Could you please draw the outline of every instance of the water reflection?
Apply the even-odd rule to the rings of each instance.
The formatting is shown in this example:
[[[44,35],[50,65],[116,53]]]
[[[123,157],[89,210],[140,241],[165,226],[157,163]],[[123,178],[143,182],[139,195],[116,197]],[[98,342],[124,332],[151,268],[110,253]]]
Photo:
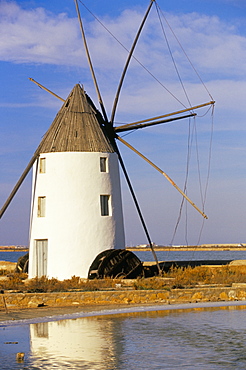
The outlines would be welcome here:
[[[89,318],[66,320],[54,322],[48,322],[32,324],[30,326],[31,351],[33,358],[33,365],[38,367],[38,364],[43,363],[44,359],[52,359],[56,364],[56,359],[59,359],[59,366],[66,366],[72,362],[74,366],[79,366],[84,369],[104,369],[115,368],[116,364],[115,355],[114,329],[112,320],[101,320]]]
[[[188,310],[139,312],[117,315],[87,317],[17,326],[0,327],[0,345],[1,369],[5,370],[26,369],[82,369],[99,370],[168,369],[178,369],[182,367],[189,369],[217,369],[246,369],[246,311],[245,306],[209,309],[203,307]],[[18,364],[15,360],[15,352],[23,351],[26,355],[24,364]],[[19,343],[16,347],[4,344],[4,342],[18,339]]]

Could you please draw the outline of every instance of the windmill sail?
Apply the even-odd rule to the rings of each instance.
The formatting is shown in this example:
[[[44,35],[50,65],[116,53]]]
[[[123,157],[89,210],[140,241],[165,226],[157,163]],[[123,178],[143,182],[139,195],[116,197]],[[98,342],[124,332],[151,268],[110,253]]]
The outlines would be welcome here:
[[[1,210],[0,214],[1,218],[30,170],[34,166],[39,169],[41,165],[40,156],[46,156],[54,173],[50,177],[50,184],[53,180],[61,192],[58,198],[54,188],[49,192],[50,208],[53,219],[59,218],[59,228],[55,228],[55,233],[47,226],[49,240],[56,240],[51,253],[48,249],[48,236],[42,233],[42,227],[36,225],[43,223],[52,223],[52,217],[48,221],[39,219],[42,200],[43,196],[37,195],[35,191],[43,190],[42,186],[43,178],[38,171],[34,171],[33,208],[31,214],[32,220],[30,245],[32,245],[31,256],[33,263],[30,276],[39,276],[40,272],[59,275],[59,271],[55,269],[47,271],[46,260],[42,259],[42,264],[36,263],[39,256],[51,256],[54,251],[59,254],[59,244],[64,249],[69,244],[74,242],[64,234],[65,243],[58,238],[60,229],[66,229],[66,223],[70,225],[70,233],[75,230],[73,224],[76,224],[75,250],[77,254],[81,254],[78,240],[83,240],[83,234],[79,229],[80,224],[88,225],[82,230],[86,234],[88,229],[95,245],[92,255],[86,260],[83,270],[84,275],[91,256],[97,252],[102,252],[102,248],[122,247],[124,243],[124,230],[122,216],[121,199],[118,176],[118,159],[120,163],[135,204],[148,241],[160,272],[160,268],[147,227],[117,144],[117,139],[127,146],[165,176],[190,204],[206,218],[207,217],[170,178],[167,174],[119,136],[123,132],[161,124],[195,116],[195,110],[205,106],[214,105],[214,101],[162,115],[114,127],[114,122],[122,86],[135,49],[144,26],[155,0],[151,0],[140,25],[127,58],[119,83],[113,105],[110,121],[108,119],[106,111],[96,78],[89,51],[78,6],[78,1],[74,0],[88,62],[102,114],[100,113],[82,87],[77,83],[65,101],[55,94],[32,79],[31,80],[59,99],[64,102],[50,127],[44,136],[30,161]],[[98,193],[91,202],[87,203],[87,199],[84,200],[90,214],[92,208],[101,206],[101,216],[107,216],[118,208],[118,213],[111,223],[106,224],[106,218],[104,229],[100,225],[93,221],[94,225],[91,232],[91,226],[84,213],[86,212],[80,201],[76,202],[72,197],[72,208],[79,209],[77,218],[81,219],[79,226],[76,220],[71,214],[71,210],[66,202],[66,198],[70,199],[70,188],[66,189],[67,193],[63,191],[63,186],[66,188],[68,181],[63,172],[63,163],[68,173],[72,172],[72,178],[78,176],[78,182],[79,186],[88,192],[90,199],[90,188],[85,186],[84,181],[89,183],[93,178],[85,163],[90,160],[79,159],[83,165],[81,172],[79,166],[73,165],[77,172],[70,165],[70,157],[72,163],[77,154],[81,154],[81,158],[90,153],[95,156],[95,168],[99,169],[97,161],[101,159],[100,155],[105,154],[104,158],[111,161],[116,173],[98,198]],[[72,183],[71,192],[76,191],[80,194],[80,188]],[[62,179],[61,184],[55,174],[58,166]],[[60,206],[63,201],[69,209],[68,214]],[[103,242],[99,242],[94,236],[98,230]],[[112,183],[116,190],[117,196],[110,194]],[[59,276],[64,278],[72,271],[69,267],[67,272]],[[77,265],[75,260],[71,258],[70,264]],[[56,161],[60,154],[61,163]],[[110,230],[110,237],[104,230]],[[64,265],[67,259],[62,255]],[[85,242],[89,245],[88,235]],[[101,186],[104,181],[98,180]],[[52,197],[57,200],[54,204]],[[112,202],[109,207],[109,198]],[[101,168],[106,168],[105,163]],[[61,216],[57,212],[59,208]],[[116,197],[118,201],[114,204]],[[77,271],[81,271],[79,266]],[[37,268],[41,269],[37,273]]]

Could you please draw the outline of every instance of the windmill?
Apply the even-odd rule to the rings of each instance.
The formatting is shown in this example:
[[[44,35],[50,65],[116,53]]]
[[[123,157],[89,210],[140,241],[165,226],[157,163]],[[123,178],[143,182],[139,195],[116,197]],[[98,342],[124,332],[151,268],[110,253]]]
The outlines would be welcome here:
[[[23,173],[0,212],[0,219],[32,167],[33,179],[30,219],[29,277],[42,276],[55,277],[61,280],[68,278],[74,275],[84,277],[96,267],[107,264],[106,269],[110,267],[112,273],[116,267],[111,262],[118,258],[120,266],[126,259],[130,268],[129,277],[133,271],[139,271],[140,262],[124,252],[125,245],[121,195],[118,163],[120,164],[130,190],[148,242],[160,273],[161,271],[148,230],[117,144],[118,140],[136,153],[162,174],[203,217],[208,218],[187,196],[173,181],[168,175],[123,139],[119,134],[129,131],[195,116],[194,110],[206,106],[213,105],[214,101],[192,107],[175,112],[115,127],[114,123],[119,97],[127,70],[146,20],[155,0],[151,0],[140,26],[126,61],[115,98],[110,119],[108,119],[93,67],[83,27],[77,0],[74,0],[82,36],[90,70],[97,94],[101,113],[95,106],[90,98],[79,84],[75,85],[68,97],[64,100],[40,84],[36,83],[63,101],[62,106]]]

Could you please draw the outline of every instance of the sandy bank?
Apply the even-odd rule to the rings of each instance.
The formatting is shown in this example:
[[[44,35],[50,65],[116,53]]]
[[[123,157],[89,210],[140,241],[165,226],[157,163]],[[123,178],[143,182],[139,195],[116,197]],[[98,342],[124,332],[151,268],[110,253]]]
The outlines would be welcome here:
[[[0,311],[0,326],[8,326],[28,324],[38,322],[44,322],[78,318],[111,315],[132,315],[140,313],[146,313],[155,311],[165,311],[167,314],[174,310],[182,311],[186,310],[190,311],[195,310],[203,311],[209,309],[209,310],[228,309],[246,309],[246,301],[230,301],[208,302],[178,303],[169,304],[157,303],[153,304],[117,305],[99,305],[71,307],[44,307],[29,309],[17,309],[6,312]]]
[[[57,314],[57,310],[65,310],[71,312],[75,312],[79,310],[101,310],[103,306],[109,309],[113,307],[124,307],[159,304],[164,305],[210,302],[226,302],[245,301],[246,306],[246,284],[233,284],[232,287],[206,286],[198,288],[161,290],[130,290],[79,292],[36,293],[6,293],[0,295],[0,321],[15,319],[21,319],[31,317],[38,314],[38,317]]]

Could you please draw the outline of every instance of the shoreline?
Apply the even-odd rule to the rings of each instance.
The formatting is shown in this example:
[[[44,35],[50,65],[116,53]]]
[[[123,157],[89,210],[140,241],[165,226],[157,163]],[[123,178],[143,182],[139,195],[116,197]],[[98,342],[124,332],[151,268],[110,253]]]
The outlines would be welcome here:
[[[11,248],[7,249],[9,248],[1,248],[0,246],[0,252],[29,252],[29,249],[25,249]]]
[[[246,246],[235,246],[227,245],[229,246],[223,245],[225,246],[181,246],[165,247],[167,246],[154,247],[155,252],[162,251],[246,251]],[[28,248],[23,249],[19,248],[3,247],[0,246],[0,252],[29,252]],[[125,249],[130,251],[133,252],[138,252],[151,251],[151,248],[147,247],[126,247]]]
[[[92,291],[79,291],[44,293],[11,292],[6,291],[0,295],[0,325],[8,325],[11,321],[16,322],[19,320],[32,320],[47,317],[48,321],[52,321],[52,317],[81,314],[88,316],[97,315],[99,311],[105,315],[116,309],[119,314],[125,309],[129,312],[136,312],[148,310],[150,306],[155,306],[155,310],[166,310],[183,309],[179,306],[184,306],[188,308],[196,309],[205,305],[207,307],[219,307],[241,305],[246,307],[246,283],[234,283],[230,286],[214,285],[180,289],[146,290],[134,290],[124,289]],[[241,251],[246,249],[240,245],[240,247],[224,248],[185,247],[167,248],[163,247],[155,248],[156,251],[199,250],[237,250]],[[137,251],[147,251],[152,249],[146,248],[127,248],[128,250]],[[15,249],[11,249],[12,252],[26,250]]]
[[[103,308],[109,310],[113,310],[116,306],[119,311],[126,307],[130,309],[141,306],[146,307],[151,305],[160,306],[166,306],[170,308],[174,305],[182,305],[193,304],[195,308],[202,304],[209,305],[234,305],[239,302],[246,306],[246,284],[233,283],[231,287],[221,286],[208,286],[180,289],[144,290],[114,290],[67,292],[38,293],[8,292],[0,295],[0,322],[4,321],[21,319],[26,316],[36,315],[38,311],[41,316],[46,312],[49,316],[54,312],[65,310],[70,312],[87,311],[96,311]]]
[[[163,304],[164,303],[148,304],[122,305],[106,305],[71,307],[45,307],[33,309],[25,309],[13,310],[7,313],[0,311],[0,327],[15,326],[44,322],[57,321],[71,319],[117,315],[132,315],[141,313],[156,312],[166,312],[167,314],[171,311],[195,311],[227,309],[246,309],[246,301],[223,301],[183,303]]]
[[[193,246],[189,246],[185,247],[184,246],[180,247],[154,247],[155,252],[162,251],[246,251],[246,247],[205,247],[199,246],[195,247]],[[136,247],[132,248],[125,248],[128,250],[133,252],[136,251],[151,251],[151,248],[146,247],[142,248],[139,248]]]

